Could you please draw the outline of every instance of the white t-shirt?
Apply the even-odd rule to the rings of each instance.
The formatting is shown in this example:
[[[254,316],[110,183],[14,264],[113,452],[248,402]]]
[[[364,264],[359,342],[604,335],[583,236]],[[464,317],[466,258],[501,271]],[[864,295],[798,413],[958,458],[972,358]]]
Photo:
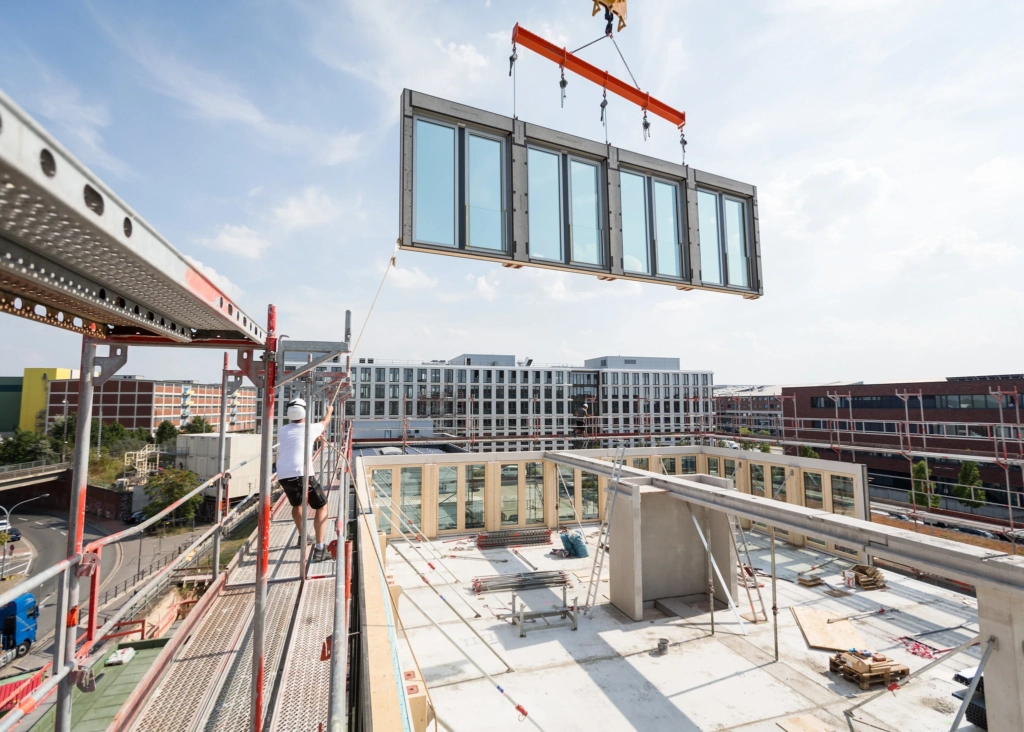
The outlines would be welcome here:
[[[305,436],[305,423],[290,423],[282,426],[278,434],[279,443],[277,461],[277,479],[299,477],[303,476],[303,469],[301,457]],[[315,475],[312,460],[313,445],[317,438],[323,434],[324,426],[320,424],[309,424],[310,436],[309,451],[307,455],[310,475]]]

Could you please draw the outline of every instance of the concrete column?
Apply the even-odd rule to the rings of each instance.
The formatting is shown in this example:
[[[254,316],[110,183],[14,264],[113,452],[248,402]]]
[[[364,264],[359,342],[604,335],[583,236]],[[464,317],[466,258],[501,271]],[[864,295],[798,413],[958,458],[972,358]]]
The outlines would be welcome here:
[[[977,591],[980,636],[983,646],[989,637],[995,636],[998,644],[992,653],[984,672],[984,697],[987,710],[988,728],[991,732],[1018,732],[1024,728],[1024,644],[1024,599],[979,585]],[[961,660],[959,668],[971,666],[967,658]]]
[[[616,507],[609,530],[609,543],[616,548],[608,555],[609,573],[609,596],[611,603],[634,621],[641,621],[643,616],[642,558],[642,546],[640,536],[640,497],[639,488],[622,482],[616,499]],[[605,500],[612,500],[610,493]]]

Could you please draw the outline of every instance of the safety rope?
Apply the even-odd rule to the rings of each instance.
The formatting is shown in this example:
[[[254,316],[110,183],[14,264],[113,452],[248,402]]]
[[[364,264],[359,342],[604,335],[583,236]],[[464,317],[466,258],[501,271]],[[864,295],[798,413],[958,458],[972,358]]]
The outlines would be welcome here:
[[[607,35],[603,35],[596,39],[570,52],[570,53],[574,55],[580,51],[606,38],[611,38],[611,34]]]
[[[398,248],[396,244],[395,250],[389,261],[384,274],[372,302],[354,345],[350,352],[350,357],[356,353],[376,303],[385,281],[390,271],[393,267],[397,267],[396,261]]]
[[[630,69],[626,61],[613,36],[609,36],[611,39],[622,61],[634,84],[639,91],[640,87]]]

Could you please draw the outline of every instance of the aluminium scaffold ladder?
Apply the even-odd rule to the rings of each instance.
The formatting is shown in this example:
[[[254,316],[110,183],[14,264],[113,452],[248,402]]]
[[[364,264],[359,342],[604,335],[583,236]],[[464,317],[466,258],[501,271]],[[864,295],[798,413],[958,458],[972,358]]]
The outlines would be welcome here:
[[[761,622],[755,609],[750,589],[751,582],[753,583],[765,622],[768,620],[763,597],[760,591],[760,583],[758,579],[749,554],[749,548],[746,537],[738,518],[732,514],[727,514],[733,545],[736,552],[739,574],[746,592],[751,612],[751,623]],[[743,554],[740,553],[739,544],[736,538],[738,532],[743,546]],[[746,563],[742,562],[745,556]]]
[[[625,442],[621,447],[619,457],[613,468],[613,475],[609,482],[609,487],[612,491],[611,500],[606,502],[606,510],[599,530],[597,547],[595,551],[591,574],[584,606],[584,611],[589,617],[590,611],[597,601],[599,593],[600,581],[604,558],[608,550],[607,545],[610,534],[611,522],[614,514],[614,510],[625,453]]]

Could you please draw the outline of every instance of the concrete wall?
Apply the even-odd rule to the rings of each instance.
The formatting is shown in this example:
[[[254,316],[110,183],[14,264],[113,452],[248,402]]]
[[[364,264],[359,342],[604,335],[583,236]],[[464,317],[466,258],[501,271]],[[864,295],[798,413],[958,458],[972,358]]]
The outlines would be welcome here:
[[[607,560],[609,568],[609,596],[611,603],[635,621],[641,620],[643,615],[642,546],[638,530],[641,520],[641,505],[638,487],[621,483],[620,491],[615,498],[615,507],[609,530],[609,542],[617,548],[608,554]]]
[[[176,464],[197,474],[203,482],[218,473],[218,455],[219,433],[207,433],[205,434],[180,434],[175,442],[178,453]],[[260,436],[251,434],[228,434],[225,443],[225,467],[229,468],[245,460],[260,455]],[[231,500],[246,496],[252,490],[258,490],[259,480],[259,460],[255,459],[239,469],[232,472],[228,496]],[[203,492],[210,497],[216,497],[216,488],[212,487]]]

